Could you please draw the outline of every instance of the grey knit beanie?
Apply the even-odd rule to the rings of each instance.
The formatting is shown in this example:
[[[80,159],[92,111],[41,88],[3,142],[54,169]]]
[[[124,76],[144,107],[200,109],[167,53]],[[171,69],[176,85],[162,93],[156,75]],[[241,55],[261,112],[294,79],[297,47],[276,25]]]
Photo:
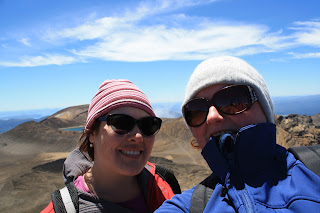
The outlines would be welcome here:
[[[268,122],[274,123],[274,111],[272,101],[269,94],[267,87],[261,75],[250,65],[246,62],[241,59],[235,57],[229,56],[223,56],[221,57],[216,57],[208,59],[199,64],[194,71],[190,78],[185,91],[185,97],[182,106],[183,106],[197,94],[201,90],[207,87],[218,84],[239,85],[247,85],[251,86],[254,90],[257,96],[259,102],[263,110]]]

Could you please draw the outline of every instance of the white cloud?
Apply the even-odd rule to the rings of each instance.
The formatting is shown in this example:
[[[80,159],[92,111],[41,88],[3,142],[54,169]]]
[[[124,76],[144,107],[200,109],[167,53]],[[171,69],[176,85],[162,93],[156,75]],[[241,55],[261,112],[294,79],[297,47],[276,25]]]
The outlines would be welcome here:
[[[105,60],[128,61],[143,61],[166,60],[198,60],[206,58],[209,56],[228,53],[229,54],[240,55],[274,51],[283,48],[288,45],[281,44],[289,38],[276,34],[268,33],[268,28],[264,26],[234,23],[216,23],[204,21],[207,24],[199,24],[190,30],[182,27],[172,27],[163,25],[145,26],[141,26],[130,23],[126,25],[121,25],[121,29],[112,29],[110,34],[99,37],[99,41],[82,49],[74,50],[74,54],[88,57],[99,58]]]
[[[46,33],[47,39],[56,39],[71,38],[80,40],[93,39],[103,39],[115,33],[120,32],[124,34],[129,30],[136,27],[151,16],[155,16],[163,13],[167,14],[171,11],[174,11],[178,9],[199,5],[208,4],[218,0],[157,0],[155,1],[142,1],[135,9],[126,11],[122,14],[117,16],[109,17],[111,16],[92,20],[91,18],[87,20],[84,24],[73,28],[69,28],[60,30],[51,30],[47,35]]]
[[[290,34],[281,30],[272,33],[266,25],[251,24],[240,22],[227,22],[211,20],[206,17],[196,17],[176,12],[183,8],[212,3],[218,0],[156,0],[154,1],[143,1],[135,8],[126,10],[122,14],[96,19],[92,16],[81,25],[75,27],[60,29],[52,29],[45,34],[43,40],[47,42],[48,46],[57,49],[58,44],[60,49],[72,49],[73,56],[63,56],[63,52],[34,57],[25,57],[18,62],[0,62],[1,66],[38,66],[56,64],[65,64],[77,62],[76,58],[92,58],[111,61],[146,61],[169,60],[202,60],[212,56],[225,54],[241,56],[270,52],[279,52],[304,45],[320,47],[320,20],[315,20],[293,23],[294,27],[290,28],[294,32]],[[27,46],[31,45],[28,38],[24,38],[19,41]],[[315,57],[311,54],[305,54],[304,57]]]
[[[23,38],[18,41],[26,46],[30,47],[31,45],[31,43],[30,43],[28,38]]]
[[[68,39],[81,40],[79,41],[85,40],[100,39],[105,37],[111,34],[125,24],[126,23],[122,20],[118,18],[109,17],[105,17],[105,18],[98,19],[88,23],[86,23],[77,27],[64,29],[56,32],[52,31],[47,34],[47,38],[44,38],[51,40]]]
[[[127,11],[126,15],[125,16],[130,18],[132,20],[136,20],[144,18],[148,16],[152,16],[157,15],[164,13],[169,13],[177,10],[183,8],[191,7],[201,5],[205,5],[220,0],[155,0],[151,1],[142,1],[136,9],[131,11]]]
[[[1,47],[6,48],[8,48],[8,45],[6,44],[1,44]]]
[[[49,65],[60,65],[73,63],[76,61],[74,57],[65,56],[59,55],[44,55],[46,56],[25,57],[19,61],[17,62],[8,62],[0,61],[0,66],[15,67],[31,67]]]
[[[95,39],[97,42],[86,47],[73,50],[75,54],[88,57],[99,58],[105,60],[136,61],[171,60],[172,59],[177,60],[200,59],[206,58],[208,55],[217,54],[239,48],[252,49],[252,45],[257,45],[262,47],[265,52],[279,47],[278,43],[287,38],[270,34],[268,38],[268,29],[264,26],[233,23],[216,23],[204,21],[190,29],[186,29],[182,26],[172,27],[165,25],[161,25],[141,26],[137,23],[116,18],[105,18],[95,21],[92,25],[86,24],[73,29],[68,29],[61,32],[58,37],[64,36],[67,37],[73,37],[80,40],[91,39]],[[190,19],[190,17],[180,16],[180,19]],[[259,52],[257,46],[255,52]]]
[[[303,53],[297,53],[291,52],[287,54],[294,56],[292,57],[298,59],[309,58],[320,58],[320,52],[314,53],[305,53],[301,54]]]
[[[242,55],[259,53],[264,52],[270,52],[284,48],[290,45],[289,38],[281,35],[281,32],[274,33],[270,33],[266,26],[241,23],[221,23],[210,21],[206,18],[198,17],[189,17],[184,14],[163,14],[157,17],[158,22],[155,24],[144,24],[148,16],[166,13],[184,7],[208,3],[208,1],[194,1],[190,0],[180,1],[171,1],[154,1],[142,2],[134,11],[126,11],[123,16],[113,17],[106,17],[89,22],[74,28],[65,29],[50,34],[50,39],[67,39],[83,41],[86,40],[86,46],[82,46],[73,49],[73,53],[82,57],[97,58],[104,60],[127,61],[144,61],[167,60],[201,60],[210,56],[222,54]]]
[[[296,42],[299,44],[304,45],[315,46],[320,47],[320,20],[310,20],[312,21],[298,22],[293,23],[298,27],[290,28],[297,31],[294,35],[296,38]]]

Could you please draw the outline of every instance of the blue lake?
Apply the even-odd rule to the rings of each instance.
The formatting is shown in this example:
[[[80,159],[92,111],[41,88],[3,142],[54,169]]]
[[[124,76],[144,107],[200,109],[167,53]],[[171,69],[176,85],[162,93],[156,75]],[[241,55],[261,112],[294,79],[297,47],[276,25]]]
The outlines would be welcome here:
[[[62,130],[69,131],[77,131],[82,132],[84,128],[85,127],[76,127],[72,128],[67,128]]]

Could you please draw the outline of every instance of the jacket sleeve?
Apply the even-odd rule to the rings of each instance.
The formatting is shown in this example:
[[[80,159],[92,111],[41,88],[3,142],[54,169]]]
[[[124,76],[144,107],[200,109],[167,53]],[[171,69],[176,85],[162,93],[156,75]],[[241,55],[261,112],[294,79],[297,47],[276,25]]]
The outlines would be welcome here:
[[[190,210],[191,200],[192,195],[195,188],[194,186],[193,188],[185,191],[181,194],[177,194],[170,199],[171,200],[167,200],[154,212],[156,213],[178,212],[187,212],[189,213]]]
[[[41,213],[55,213],[52,201],[51,201],[47,207],[40,212]]]

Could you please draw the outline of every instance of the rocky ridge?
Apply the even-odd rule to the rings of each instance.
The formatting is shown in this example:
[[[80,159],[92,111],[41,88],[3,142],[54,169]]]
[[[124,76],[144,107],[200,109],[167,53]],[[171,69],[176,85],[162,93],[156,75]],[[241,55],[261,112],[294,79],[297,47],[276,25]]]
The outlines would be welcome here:
[[[278,143],[283,146],[287,148],[294,146],[302,146],[315,145],[320,143],[320,114],[311,116],[292,114],[285,117],[276,115],[275,118],[275,122],[277,126]]]

